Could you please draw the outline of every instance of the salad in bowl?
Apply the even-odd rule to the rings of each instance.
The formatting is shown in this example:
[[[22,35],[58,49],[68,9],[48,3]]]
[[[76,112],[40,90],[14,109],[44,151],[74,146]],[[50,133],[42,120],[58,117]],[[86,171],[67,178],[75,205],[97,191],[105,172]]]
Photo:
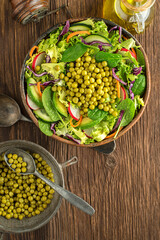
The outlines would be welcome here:
[[[147,87],[146,66],[144,55],[137,44],[134,38],[124,35],[122,28],[115,25],[112,27],[107,25],[102,19],[96,20],[90,18],[82,21],[71,23],[67,20],[65,25],[57,27],[33,46],[30,51],[24,65],[25,91],[25,100],[30,110],[32,118],[36,119],[36,123],[44,134],[55,137],[60,140],[62,139],[68,143],[83,145],[93,145],[104,142],[105,143],[115,139],[123,132],[125,127],[131,124],[145,105],[144,96]]]

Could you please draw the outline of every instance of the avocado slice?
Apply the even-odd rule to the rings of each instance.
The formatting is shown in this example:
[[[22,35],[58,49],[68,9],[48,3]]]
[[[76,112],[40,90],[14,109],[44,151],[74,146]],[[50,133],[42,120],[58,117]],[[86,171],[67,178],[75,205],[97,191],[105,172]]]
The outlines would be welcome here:
[[[42,100],[44,108],[46,112],[50,117],[53,122],[60,120],[60,118],[57,111],[54,106],[54,105],[52,101],[52,93],[51,86],[49,86],[46,88],[45,89],[42,95]]]
[[[40,108],[44,108],[43,107],[42,99],[38,92],[37,85],[31,85],[30,87],[30,84],[34,84],[38,83],[32,78],[29,78],[27,81],[27,91],[28,95],[31,99],[32,101],[36,103],[36,105],[40,107]]]
[[[37,109],[39,110],[35,110],[33,111],[36,116],[46,122],[52,122],[52,120],[46,112],[45,109]]]
[[[99,120],[93,120],[87,117],[85,118],[83,118],[81,124],[78,126],[82,129],[87,129],[92,127],[99,123]]]
[[[64,104],[61,103],[58,98],[58,94],[59,93],[55,92],[53,94],[53,102],[54,106],[59,113],[66,117],[68,116],[67,109],[64,105]]]

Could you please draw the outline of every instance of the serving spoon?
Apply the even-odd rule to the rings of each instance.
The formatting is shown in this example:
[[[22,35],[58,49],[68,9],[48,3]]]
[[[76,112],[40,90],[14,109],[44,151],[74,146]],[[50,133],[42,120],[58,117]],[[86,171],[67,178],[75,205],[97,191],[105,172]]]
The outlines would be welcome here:
[[[27,164],[27,170],[25,173],[21,173],[19,174],[26,175],[33,174],[41,179],[57,192],[60,195],[72,204],[83,211],[84,212],[90,215],[93,215],[95,212],[94,208],[81,198],[67,190],[51,181],[45,177],[37,171],[36,166],[34,160],[30,154],[21,149],[16,148],[12,148],[10,149],[9,149],[5,152],[4,157],[6,163],[9,167],[11,170],[17,172],[11,166],[11,164],[9,164],[7,155],[10,153],[15,154],[22,157],[23,159]]]
[[[22,120],[30,122],[32,122],[31,120],[22,115],[20,110],[19,106],[15,100],[8,96],[3,94],[0,94],[0,127],[9,127],[16,123],[17,121]]]

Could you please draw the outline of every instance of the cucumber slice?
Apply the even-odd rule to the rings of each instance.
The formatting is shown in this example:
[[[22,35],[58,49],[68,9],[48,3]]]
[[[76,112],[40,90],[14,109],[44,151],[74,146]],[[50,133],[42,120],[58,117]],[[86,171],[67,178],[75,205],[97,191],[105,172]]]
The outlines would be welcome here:
[[[69,30],[74,31],[87,31],[91,29],[91,26],[84,24],[80,24],[76,23],[78,24],[72,25],[69,29]]]
[[[53,135],[53,131],[49,128],[51,127],[50,123],[45,122],[40,119],[39,118],[38,122],[40,130],[46,135],[48,136],[52,136]]]
[[[33,111],[36,116],[41,119],[45,121],[46,122],[54,122],[52,120],[46,112],[45,109],[37,109],[39,110],[35,110]]]
[[[60,120],[59,116],[56,109],[55,108],[52,101],[52,93],[51,86],[49,86],[46,88],[45,89],[42,95],[42,99],[43,105],[45,110],[52,120],[54,122]]]
[[[91,30],[93,26],[94,28],[94,23],[92,19],[86,19],[86,20],[74,23],[73,25],[72,23],[72,26],[79,25],[83,24],[81,25],[85,25],[89,27],[90,27]]]
[[[88,43],[95,41],[99,41],[104,43],[108,43],[111,44],[110,40],[103,36],[98,34],[93,34],[88,36],[85,38],[85,41]]]
[[[34,84],[38,83],[32,78],[29,78],[27,81],[27,91],[28,95],[31,99],[38,107],[43,108],[42,98],[41,97],[38,92],[37,87],[37,85],[34,85],[30,86],[30,84]]]

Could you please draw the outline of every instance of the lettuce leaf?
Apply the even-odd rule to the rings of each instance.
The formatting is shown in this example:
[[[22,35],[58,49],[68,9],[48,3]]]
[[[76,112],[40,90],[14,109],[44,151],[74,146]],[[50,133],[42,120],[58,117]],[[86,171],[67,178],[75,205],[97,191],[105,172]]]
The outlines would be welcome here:
[[[63,62],[59,63],[45,63],[41,64],[42,69],[53,75],[55,79],[58,79],[60,73],[64,71],[65,63]],[[58,71],[54,68],[58,65],[60,67]]]
[[[90,30],[91,35],[92,34],[96,34],[103,35],[103,36],[108,38],[109,32],[108,34],[108,29],[104,21],[103,20],[101,21],[94,22],[94,25],[93,30]]]
[[[133,38],[129,38],[131,39],[128,39],[124,41],[120,44],[121,48],[125,48],[129,50],[131,48],[137,47],[136,46],[135,42]]]
[[[103,140],[110,132],[113,128],[115,124],[117,118],[114,117],[110,114],[108,114],[100,123],[94,126],[92,131],[91,135],[97,142],[98,140],[98,142]]]
[[[134,100],[133,100],[135,107],[135,113],[136,115],[141,107],[142,106],[144,106],[144,103],[143,98],[140,97],[140,95],[136,95],[135,97],[134,95]]]

